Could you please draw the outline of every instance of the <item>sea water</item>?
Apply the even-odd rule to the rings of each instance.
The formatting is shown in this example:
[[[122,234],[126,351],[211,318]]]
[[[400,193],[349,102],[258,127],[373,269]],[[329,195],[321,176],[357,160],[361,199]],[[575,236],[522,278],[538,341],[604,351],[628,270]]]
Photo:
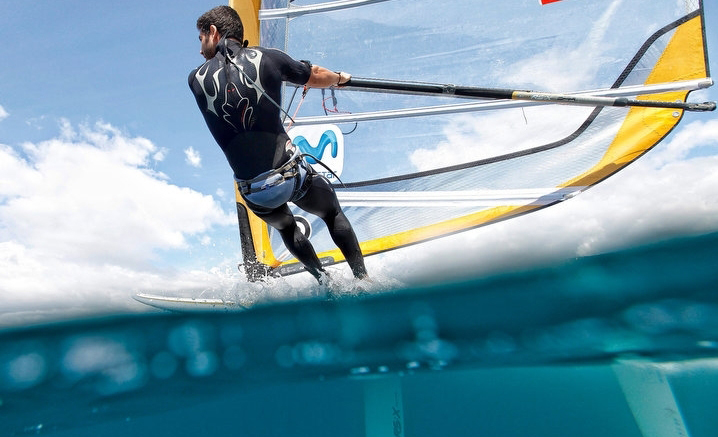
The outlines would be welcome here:
[[[618,436],[715,437],[718,429],[718,256],[718,234],[686,238],[568,262],[552,267],[330,301],[306,300],[258,306],[246,312],[179,314],[163,313],[137,314],[59,322],[40,326],[7,328],[0,333],[0,436],[44,435],[61,436],[517,436]]]

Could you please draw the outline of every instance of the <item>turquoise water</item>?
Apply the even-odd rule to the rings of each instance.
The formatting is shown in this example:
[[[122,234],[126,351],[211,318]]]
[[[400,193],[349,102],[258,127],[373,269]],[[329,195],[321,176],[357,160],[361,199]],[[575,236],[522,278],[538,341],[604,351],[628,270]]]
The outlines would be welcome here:
[[[552,267],[333,302],[307,301],[260,307],[241,313],[122,315],[0,331],[0,436],[29,435],[78,436],[519,436],[715,436],[718,423],[715,413],[718,379],[718,233],[680,239],[599,256],[574,260]]]

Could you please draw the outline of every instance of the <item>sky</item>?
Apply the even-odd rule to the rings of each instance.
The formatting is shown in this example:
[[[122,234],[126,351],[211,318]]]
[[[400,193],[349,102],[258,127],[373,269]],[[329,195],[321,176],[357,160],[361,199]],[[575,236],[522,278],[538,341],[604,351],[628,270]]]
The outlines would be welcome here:
[[[144,290],[186,289],[211,284],[228,287],[243,279],[235,267],[240,257],[231,171],[205,126],[186,84],[189,71],[202,63],[194,20],[217,1],[128,0],[124,1],[39,0],[30,2],[0,0],[0,22],[7,40],[0,49],[0,149],[0,309],[0,324],[29,322],[37,314],[79,307],[88,312],[109,308],[139,310],[140,305],[131,299],[133,293]],[[370,257],[366,262],[375,275],[408,284],[446,277],[482,274],[585,256],[671,236],[718,230],[718,122],[715,113],[686,115],[681,125],[662,144],[629,168],[569,202],[530,215],[441,240],[429,250],[400,250],[390,258]],[[705,5],[711,69],[718,72],[718,6],[710,1]],[[718,100],[718,89],[695,93],[695,100]],[[448,263],[436,267],[437,250]],[[452,247],[458,244],[467,249],[459,255]]]

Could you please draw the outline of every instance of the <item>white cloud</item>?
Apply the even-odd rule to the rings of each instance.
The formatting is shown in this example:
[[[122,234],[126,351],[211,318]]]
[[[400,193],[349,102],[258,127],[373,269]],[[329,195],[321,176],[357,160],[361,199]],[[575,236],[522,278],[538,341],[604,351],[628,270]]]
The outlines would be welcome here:
[[[43,115],[44,116],[35,117],[25,120],[25,125],[30,128],[36,131],[41,131],[45,129],[49,121],[47,116]]]
[[[623,0],[613,0],[600,18],[590,30],[585,40],[575,47],[555,46],[547,51],[528,59],[523,59],[517,64],[506,69],[506,75],[501,77],[507,83],[524,85],[534,84],[544,91],[565,92],[584,89],[596,76],[603,63],[599,57],[609,49],[604,39],[612,18]]]
[[[413,165],[420,171],[501,155],[550,143],[566,137],[577,129],[590,113],[593,108],[553,105],[534,107],[520,108],[477,115],[458,115],[452,118],[443,131],[446,138],[431,149],[417,149],[409,157]]]
[[[1,104],[0,107],[0,121],[1,121],[9,116],[9,114],[4,108]]]
[[[191,166],[198,168],[201,167],[201,157],[199,152],[192,147],[185,149],[184,151],[186,158],[186,163]]]
[[[175,274],[161,275],[153,265],[159,251],[188,249],[188,235],[206,239],[205,234],[215,227],[236,224],[233,214],[225,213],[213,197],[190,189],[169,184],[165,176],[148,167],[159,150],[152,142],[144,138],[128,136],[106,123],[74,127],[63,121],[59,137],[35,144],[27,143],[18,150],[0,144],[0,291],[0,306],[4,307],[21,302],[41,303],[46,299],[82,295],[100,302],[108,297],[108,291],[122,289],[125,301],[133,288],[188,280]]]
[[[165,158],[168,152],[168,148],[160,148],[152,155],[152,159],[159,162],[164,161]]]
[[[706,122],[696,121],[688,124],[673,137],[671,141],[662,146],[659,153],[651,157],[651,165],[659,168],[664,165],[674,163],[687,157],[692,153],[698,152],[702,149],[708,147],[712,148],[713,155],[718,151],[718,120],[714,119]]]

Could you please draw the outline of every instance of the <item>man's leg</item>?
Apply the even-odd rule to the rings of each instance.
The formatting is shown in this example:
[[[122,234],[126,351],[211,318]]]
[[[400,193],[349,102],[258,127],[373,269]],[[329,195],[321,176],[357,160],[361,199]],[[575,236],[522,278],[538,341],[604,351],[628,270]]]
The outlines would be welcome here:
[[[301,232],[288,206],[286,204],[269,213],[263,214],[258,214],[259,217],[278,231],[288,251],[299,260],[312,275],[318,278],[323,271],[323,269],[314,249],[307,237]]]
[[[356,236],[350,223],[342,211],[336,195],[330,183],[321,175],[311,174],[310,187],[305,195],[294,203],[302,209],[319,217],[326,223],[330,235],[334,242],[344,255],[355,277],[360,278],[366,277],[367,273],[360,247]]]

